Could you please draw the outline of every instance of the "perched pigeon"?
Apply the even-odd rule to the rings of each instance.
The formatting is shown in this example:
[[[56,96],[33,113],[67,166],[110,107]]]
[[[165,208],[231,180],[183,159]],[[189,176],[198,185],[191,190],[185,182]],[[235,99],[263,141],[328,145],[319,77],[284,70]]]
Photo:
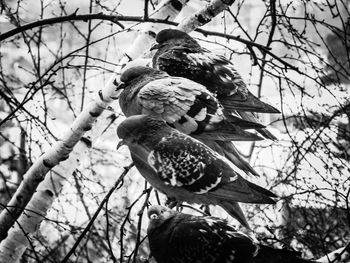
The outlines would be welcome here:
[[[147,231],[151,254],[158,263],[187,263],[191,262],[206,263],[309,263],[313,262],[305,260],[299,257],[297,252],[273,248],[259,244],[245,234],[237,231],[225,221],[211,216],[195,216],[179,212],[160,206],[151,206],[148,211],[149,223]]]
[[[195,134],[199,138],[209,138],[212,140],[216,139],[225,141],[238,140],[258,140],[260,138],[254,134],[244,131],[241,127],[246,128],[252,128],[261,127],[261,125],[256,123],[242,120],[237,116],[233,116],[229,118],[225,117],[222,107],[214,96],[202,85],[190,80],[179,77],[171,77],[165,72],[147,67],[133,67],[125,71],[121,76],[122,83],[116,89],[124,89],[120,95],[119,100],[121,108],[127,117],[138,114],[144,114],[158,116],[182,132],[189,134]]]
[[[180,131],[190,135],[200,140],[219,153],[226,157],[241,169],[255,175],[259,175],[240,155],[233,144],[227,140],[256,140],[261,138],[254,134],[244,131],[243,129],[264,127],[259,124],[249,121],[245,121],[234,115],[228,117],[223,114],[223,109],[221,105],[213,95],[202,85],[187,79],[179,77],[171,77],[167,73],[147,67],[138,66],[129,68],[121,75],[121,84],[118,85],[117,89],[123,89],[119,97],[119,102],[122,110],[127,117],[132,115],[143,114],[158,116]]]
[[[245,226],[250,228],[237,202],[267,204],[273,204],[276,202],[270,197],[276,197],[276,195],[269,191],[242,178],[242,171],[236,167],[226,159],[201,142],[168,126],[164,121],[148,115],[136,115],[130,117],[125,120],[118,126],[117,131],[118,137],[122,140],[121,144],[126,144],[129,148],[133,160],[136,167],[149,183],[162,192],[166,194],[169,198],[173,198],[180,202],[185,201],[190,203],[209,204],[218,205],[222,207],[230,214],[237,219]]]
[[[261,101],[248,90],[242,78],[236,70],[231,62],[226,57],[214,53],[200,46],[197,41],[186,33],[182,31],[174,29],[166,29],[159,32],[156,37],[157,44],[152,47],[152,49],[158,49],[153,58],[153,66],[158,69],[162,70],[173,76],[178,76],[187,78],[199,83],[207,87],[209,91],[216,95],[218,99],[223,106],[226,114],[230,114],[232,111],[247,112],[280,113],[277,109]],[[262,135],[274,140],[277,140],[272,134],[265,129],[260,129]],[[251,119],[255,118],[253,113],[246,113],[245,116]]]

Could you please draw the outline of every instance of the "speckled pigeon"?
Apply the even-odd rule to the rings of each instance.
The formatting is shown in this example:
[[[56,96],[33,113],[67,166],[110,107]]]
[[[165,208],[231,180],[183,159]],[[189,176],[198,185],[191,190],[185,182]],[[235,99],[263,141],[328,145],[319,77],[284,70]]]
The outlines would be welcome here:
[[[260,244],[241,232],[237,231],[225,221],[221,219],[209,216],[195,216],[178,212],[162,206],[151,206],[148,211],[149,223],[147,231],[151,255],[156,259],[157,263],[263,263],[311,263],[312,261],[305,260],[299,257],[297,252],[273,248]]]
[[[182,31],[174,29],[164,29],[157,34],[156,39],[158,43],[151,48],[157,50],[153,58],[153,66],[158,69],[162,70],[173,76],[178,76],[187,78],[199,83],[207,87],[209,91],[213,93],[224,107],[225,113],[229,115],[233,111],[237,111],[245,113],[241,118],[250,118],[246,120],[256,120],[252,112],[275,113],[280,113],[277,109],[261,101],[249,91],[242,78],[236,70],[232,62],[222,55],[216,54],[200,46],[197,41],[186,33]],[[267,129],[259,129],[262,135],[273,140],[277,140]]]
[[[169,126],[162,120],[149,115],[135,115],[126,119],[118,126],[117,131],[118,137],[122,139],[122,143],[128,146],[133,160],[136,167],[149,183],[169,197],[175,199],[180,202],[185,201],[189,203],[209,204],[218,205],[224,208],[229,214],[237,219],[245,226],[250,228],[237,202],[267,204],[273,204],[276,202],[270,197],[277,197],[271,192],[242,178],[243,172],[226,159],[201,142]]]
[[[122,73],[121,78],[121,82],[117,88],[122,90],[119,99],[119,103],[123,112],[127,117],[138,114],[146,114],[160,117],[173,127],[202,141],[220,154],[225,156],[241,169],[247,172],[255,175],[259,175],[240,155],[232,143],[227,141],[236,140],[257,140],[261,138],[243,129],[264,127],[257,123],[243,120],[233,113],[228,118],[223,112],[223,108],[216,98],[202,85],[190,80],[179,77],[171,77],[167,73],[147,67],[139,66],[129,68]]]

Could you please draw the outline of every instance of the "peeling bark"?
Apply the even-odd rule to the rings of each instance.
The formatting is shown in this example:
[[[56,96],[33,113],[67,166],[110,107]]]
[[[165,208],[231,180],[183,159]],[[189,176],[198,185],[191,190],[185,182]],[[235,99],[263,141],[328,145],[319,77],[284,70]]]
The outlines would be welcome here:
[[[192,31],[198,27],[199,27],[210,22],[214,17],[223,11],[235,2],[235,0],[214,0],[204,8],[197,12],[193,15],[183,20],[177,27],[179,29],[183,31],[188,32]]]

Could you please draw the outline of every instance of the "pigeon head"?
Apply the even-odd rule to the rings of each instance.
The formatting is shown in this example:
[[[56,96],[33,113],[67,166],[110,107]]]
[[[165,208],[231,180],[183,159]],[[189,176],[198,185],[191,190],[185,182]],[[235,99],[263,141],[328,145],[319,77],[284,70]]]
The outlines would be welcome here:
[[[156,37],[156,41],[160,44],[170,40],[177,39],[192,39],[188,34],[183,31],[175,29],[164,29],[158,33]]]
[[[136,87],[141,88],[148,83],[153,80],[157,79],[162,78],[169,75],[167,73],[150,67],[145,66],[141,66],[137,65],[139,66],[135,66],[127,67],[122,73],[120,78],[121,82],[118,86],[116,90],[123,90],[128,88],[134,88]]]
[[[151,74],[157,71],[157,70],[154,69],[149,67],[141,66],[136,66],[126,69],[121,75],[120,80],[125,83],[131,82],[131,81],[135,80],[135,79],[148,74]]]
[[[165,122],[161,119],[147,115],[134,115],[129,117],[122,122],[120,124],[117,129],[117,134],[120,139],[122,139],[117,148],[124,144],[128,145],[136,143],[137,144],[141,144],[148,147],[153,146],[161,139],[163,135],[161,131],[169,128]]]
[[[164,29],[158,33],[156,37],[156,41],[157,43],[152,46],[150,50],[158,50],[155,56],[156,58],[158,52],[162,53],[163,51],[173,47],[180,46],[186,46],[194,48],[198,48],[200,47],[196,40],[194,39],[189,35],[185,32],[180,30],[174,29]]]
[[[145,127],[148,121],[149,117],[150,116],[144,115],[135,115],[129,117],[121,123],[120,124],[117,129],[117,134],[119,138],[125,140],[132,136],[137,136]]]
[[[162,225],[167,220],[172,218],[178,214],[179,213],[175,211],[165,207],[158,205],[156,205],[149,208],[147,214],[148,214],[149,222],[147,232],[150,233],[155,229]]]

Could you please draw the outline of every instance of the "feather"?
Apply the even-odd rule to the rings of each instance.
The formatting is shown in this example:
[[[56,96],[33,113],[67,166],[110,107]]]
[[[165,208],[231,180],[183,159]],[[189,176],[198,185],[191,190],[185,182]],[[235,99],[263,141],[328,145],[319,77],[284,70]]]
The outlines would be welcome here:
[[[224,202],[237,202],[260,203],[272,204],[275,201],[271,198],[276,196],[269,191],[244,179],[242,170],[235,166],[226,159],[201,142],[168,126],[164,121],[151,116],[141,115],[136,115],[128,118],[119,125],[117,131],[118,136],[128,145],[136,167],[145,178],[155,187],[169,196],[179,201],[184,201],[205,204],[216,204],[220,205]],[[230,210],[233,217],[240,216],[239,221],[244,222],[239,211],[235,214]]]
[[[214,53],[202,47],[190,36],[184,32],[174,29],[165,29],[158,33],[156,39],[158,43],[155,48],[158,49],[153,58],[153,67],[160,69],[173,76],[178,76],[187,78],[206,86],[209,91],[213,93],[224,107],[226,111],[242,110],[246,111],[272,113],[280,113],[280,111],[270,105],[261,101],[250,92],[246,86],[242,78],[233,65],[226,57]]]
[[[250,229],[249,223],[247,221],[243,212],[241,208],[237,202],[229,202],[224,200],[220,200],[219,206],[221,206],[227,213],[231,215],[235,215],[234,218],[236,218],[242,225],[248,229]]]
[[[248,91],[247,95],[243,97],[239,93],[234,96],[220,98],[220,102],[227,111],[238,111],[236,110],[243,111],[259,112],[264,113],[279,113],[281,112],[274,107],[268,104],[261,101],[255,96],[250,92]]]
[[[239,158],[241,163],[242,158],[232,156],[232,154],[238,154],[238,152],[232,153],[227,149],[220,149],[221,141],[255,141],[263,139],[253,133],[243,130],[252,128],[257,129],[265,127],[255,121],[243,120],[234,112],[227,113],[223,108],[215,97],[204,86],[189,80],[183,78],[171,77],[166,73],[154,69],[135,66],[137,67],[130,67],[122,73],[121,79],[125,81],[119,101],[121,107],[126,116],[141,114],[157,116],[164,119],[173,127],[184,133],[189,134],[200,140],[211,145],[216,144],[216,150],[220,153],[226,152],[226,156],[231,160]],[[248,167],[244,171],[252,172],[249,165],[245,164],[240,167]]]
[[[278,140],[272,133],[265,128],[257,128],[256,131],[266,138],[271,140],[276,141]],[[253,113],[249,112],[238,111],[239,115],[243,118],[242,119],[249,121],[256,122],[256,118]]]
[[[186,263],[190,262],[211,263],[311,263],[311,261],[300,258],[299,253],[294,251],[289,251],[285,249],[278,249],[259,244],[259,241],[250,237],[231,226],[225,221],[221,219],[209,216],[198,216],[177,212],[161,206],[151,206],[148,211],[149,222],[147,231],[151,254],[158,263]]]

